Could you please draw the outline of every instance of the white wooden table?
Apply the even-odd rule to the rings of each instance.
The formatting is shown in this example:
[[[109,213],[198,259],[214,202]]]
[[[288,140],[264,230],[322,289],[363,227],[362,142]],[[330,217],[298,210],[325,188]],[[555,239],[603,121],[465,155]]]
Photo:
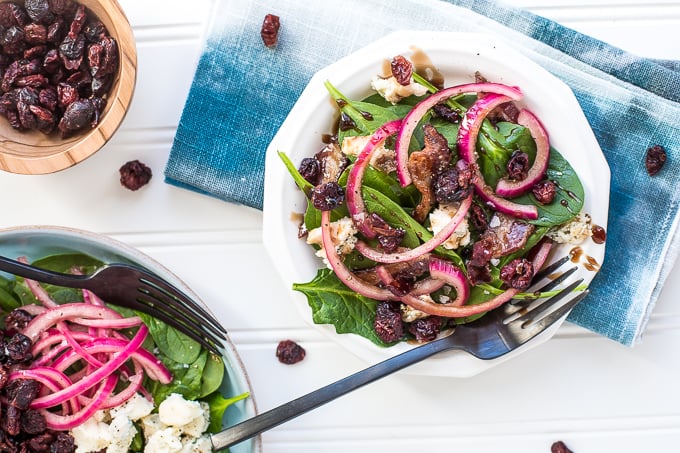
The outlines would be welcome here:
[[[162,173],[201,49],[204,30],[214,0],[144,0],[120,0],[134,28],[139,54],[138,84],[132,107],[120,131],[106,148],[79,166],[51,175],[35,177],[0,173],[3,212],[1,226],[44,224],[70,226],[106,234],[141,249],[184,279],[221,317],[248,369],[260,411],[270,408],[363,368],[365,364],[304,323],[285,297],[289,291],[276,274],[261,243],[261,212],[166,185]],[[264,452],[310,453],[431,451],[547,453],[553,441],[563,439],[575,453],[679,451],[680,434],[680,267],[675,268],[657,305],[642,344],[630,349],[566,323],[552,341],[472,379],[452,379],[396,374],[279,427],[263,436]],[[680,2],[657,0],[653,3],[631,0],[513,0],[509,1],[637,54],[658,58],[680,59]],[[156,174],[148,187],[134,193],[119,187],[118,167],[131,158],[146,162]],[[273,354],[279,339],[292,338],[307,348],[307,359],[295,366],[280,365]]]

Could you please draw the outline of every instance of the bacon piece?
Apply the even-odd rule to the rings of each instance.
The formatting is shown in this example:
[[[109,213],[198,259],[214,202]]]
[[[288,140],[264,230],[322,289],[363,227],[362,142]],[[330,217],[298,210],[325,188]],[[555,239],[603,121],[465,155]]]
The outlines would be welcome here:
[[[426,124],[423,126],[425,147],[420,151],[413,152],[409,157],[407,166],[412,178],[413,183],[421,194],[421,199],[414,211],[413,217],[421,223],[425,220],[435,203],[434,185],[434,181],[437,175],[441,173],[449,164],[452,158],[452,154],[445,137],[438,132],[432,125]]]

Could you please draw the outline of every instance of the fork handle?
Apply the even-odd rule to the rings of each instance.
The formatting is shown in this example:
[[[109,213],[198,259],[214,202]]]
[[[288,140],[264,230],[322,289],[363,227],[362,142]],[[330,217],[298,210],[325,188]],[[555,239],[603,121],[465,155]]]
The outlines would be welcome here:
[[[83,288],[88,289],[88,276],[84,275],[77,275],[65,274],[35,267],[0,255],[0,270],[14,275],[44,283],[73,288]]]
[[[232,446],[277,426],[348,393],[434,355],[442,351],[454,348],[450,342],[434,341],[412,349],[390,358],[284,404],[210,436],[214,450],[220,450]]]

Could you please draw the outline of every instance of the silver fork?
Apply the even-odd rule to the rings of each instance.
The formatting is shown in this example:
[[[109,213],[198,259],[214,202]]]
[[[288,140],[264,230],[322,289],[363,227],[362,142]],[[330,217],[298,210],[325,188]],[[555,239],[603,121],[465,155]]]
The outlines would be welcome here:
[[[8,273],[44,283],[65,287],[90,290],[107,303],[140,311],[153,316],[182,332],[216,354],[221,355],[220,349],[225,339],[226,330],[207,310],[179,289],[156,275],[139,267],[120,263],[108,264],[89,275],[80,275],[66,274],[43,269],[0,255],[0,270]]]
[[[242,442],[361,387],[444,351],[456,349],[465,351],[480,359],[489,360],[503,356],[544,332],[553,324],[567,315],[587,294],[588,290],[573,293],[582,283],[584,279],[579,279],[564,288],[556,295],[537,304],[533,301],[523,300],[507,303],[471,323],[457,326],[452,334],[407,351],[261,414],[210,436],[214,450],[220,450]],[[536,291],[549,291],[577,270],[575,266],[553,279],[555,271],[568,260],[568,256],[545,268],[534,277],[534,283],[548,276],[552,281]]]

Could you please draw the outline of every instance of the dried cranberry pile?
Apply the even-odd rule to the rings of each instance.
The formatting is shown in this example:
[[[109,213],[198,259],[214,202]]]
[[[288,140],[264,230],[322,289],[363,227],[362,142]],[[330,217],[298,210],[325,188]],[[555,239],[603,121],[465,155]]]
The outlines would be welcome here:
[[[14,371],[28,368],[33,358],[30,352],[32,344],[29,338],[19,333],[32,317],[23,310],[15,310],[6,317],[5,330],[0,332],[0,451],[9,453],[20,452],[41,452],[70,453],[75,451],[74,440],[68,433],[48,430],[44,416],[38,411],[29,408],[30,403],[39,393],[40,385],[37,381],[26,379],[9,379],[10,374]]]
[[[70,0],[26,0],[23,6],[13,2],[0,3],[0,94],[0,114],[6,117],[10,125],[17,130],[38,130],[47,135],[57,131],[64,137],[97,125],[106,104],[106,98],[118,68],[119,54],[117,41],[110,36],[104,24],[82,5]]]

